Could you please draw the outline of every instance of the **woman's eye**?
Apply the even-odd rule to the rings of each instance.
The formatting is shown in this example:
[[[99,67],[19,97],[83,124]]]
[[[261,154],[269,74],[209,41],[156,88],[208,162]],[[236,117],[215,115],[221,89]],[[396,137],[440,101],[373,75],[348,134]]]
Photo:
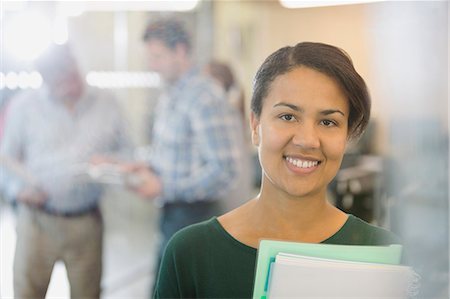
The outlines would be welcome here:
[[[291,114],[283,114],[285,115],[281,115],[280,117],[282,120],[289,121],[294,121],[295,119],[295,117]]]
[[[336,126],[337,125],[336,122],[335,122],[331,120],[322,120],[321,123],[322,124],[325,126],[329,127],[333,126]]]

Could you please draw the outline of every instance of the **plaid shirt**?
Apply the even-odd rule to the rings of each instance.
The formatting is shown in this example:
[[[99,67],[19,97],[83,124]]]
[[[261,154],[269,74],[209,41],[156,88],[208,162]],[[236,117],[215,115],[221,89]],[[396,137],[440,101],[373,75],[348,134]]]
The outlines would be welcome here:
[[[243,140],[241,123],[236,112],[227,101],[222,90],[210,80],[203,77],[195,70],[191,70],[162,94],[156,107],[153,131],[152,154],[150,158],[151,166],[161,178],[163,186],[163,193],[158,199],[160,204],[177,201],[191,202],[201,200],[215,200],[226,194],[238,178],[240,173],[240,160],[242,156],[241,148]]]

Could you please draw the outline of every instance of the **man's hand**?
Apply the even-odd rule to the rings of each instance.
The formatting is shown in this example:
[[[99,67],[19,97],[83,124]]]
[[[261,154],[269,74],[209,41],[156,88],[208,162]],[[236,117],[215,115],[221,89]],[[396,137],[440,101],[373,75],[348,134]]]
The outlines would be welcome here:
[[[127,186],[132,190],[141,196],[147,198],[154,198],[162,193],[162,183],[159,177],[147,166],[143,164],[128,164],[123,166],[124,171],[128,173],[127,182]]]
[[[89,161],[89,164],[92,165],[111,164],[118,164],[122,163],[122,161],[112,156],[108,155],[104,155],[96,154],[91,157]]]
[[[17,197],[18,201],[29,205],[37,207],[41,207],[47,200],[48,199],[48,195],[42,190],[36,187],[26,187],[20,191]]]

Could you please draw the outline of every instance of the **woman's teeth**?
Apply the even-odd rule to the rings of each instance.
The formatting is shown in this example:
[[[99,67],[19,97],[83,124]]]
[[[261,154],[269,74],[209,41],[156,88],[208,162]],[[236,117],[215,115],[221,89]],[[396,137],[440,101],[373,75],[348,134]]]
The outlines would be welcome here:
[[[317,166],[319,163],[319,161],[306,161],[308,160],[295,159],[290,157],[286,157],[286,160],[293,165],[300,168],[309,168]]]

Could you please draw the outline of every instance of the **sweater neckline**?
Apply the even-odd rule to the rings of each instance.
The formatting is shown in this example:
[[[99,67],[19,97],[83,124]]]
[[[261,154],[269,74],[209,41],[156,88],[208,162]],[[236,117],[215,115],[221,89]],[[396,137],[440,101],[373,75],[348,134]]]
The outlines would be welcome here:
[[[227,237],[227,239],[231,240],[234,244],[244,249],[245,250],[255,253],[257,252],[257,248],[247,245],[241,242],[234,237],[226,231],[224,227],[221,225],[216,216],[214,216],[211,220],[214,227],[222,234]],[[354,217],[352,214],[348,214],[348,217],[346,221],[343,225],[336,233],[324,240],[318,243],[319,244],[324,243],[328,243],[334,239],[339,237],[339,235],[340,235],[346,231],[348,226],[350,226],[353,221]]]
[[[247,245],[241,242],[235,238],[227,231],[225,229],[218,220],[216,216],[214,216],[211,220],[214,227],[223,235],[235,245],[248,252],[256,254],[257,250],[258,249],[248,245]]]

